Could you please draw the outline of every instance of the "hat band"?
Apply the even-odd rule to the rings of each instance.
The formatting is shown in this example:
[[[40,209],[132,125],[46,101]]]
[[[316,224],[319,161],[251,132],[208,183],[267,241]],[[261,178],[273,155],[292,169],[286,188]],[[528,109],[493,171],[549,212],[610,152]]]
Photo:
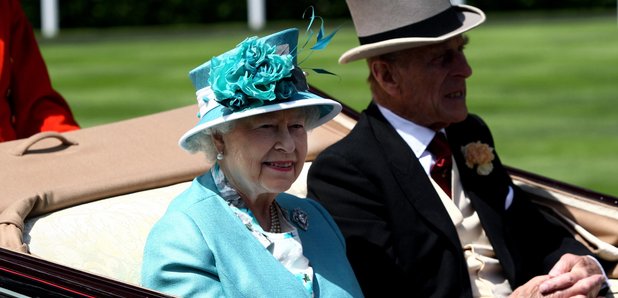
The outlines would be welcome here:
[[[452,6],[450,8],[428,19],[402,27],[376,34],[358,38],[361,45],[365,45],[392,39],[411,37],[437,37],[453,31],[462,26],[463,22],[459,19],[456,8]]]
[[[215,99],[214,93],[210,85],[201,89],[196,92],[199,112],[199,117],[202,118],[206,113],[220,105]]]

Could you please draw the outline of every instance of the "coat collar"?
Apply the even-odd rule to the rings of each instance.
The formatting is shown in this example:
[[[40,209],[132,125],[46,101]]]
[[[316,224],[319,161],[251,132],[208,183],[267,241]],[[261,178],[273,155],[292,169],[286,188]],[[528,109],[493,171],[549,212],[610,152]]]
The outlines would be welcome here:
[[[420,215],[424,217],[450,239],[453,245],[457,247],[461,247],[456,230],[452,224],[449,216],[441,202],[440,198],[436,192],[428,192],[427,189],[433,189],[431,182],[419,162],[417,158],[409,147],[399,136],[392,126],[388,123],[375,104],[371,104],[366,111],[367,121],[373,133],[383,152],[382,156],[386,157],[386,162],[388,163],[397,184],[405,195],[405,199],[416,209]]]

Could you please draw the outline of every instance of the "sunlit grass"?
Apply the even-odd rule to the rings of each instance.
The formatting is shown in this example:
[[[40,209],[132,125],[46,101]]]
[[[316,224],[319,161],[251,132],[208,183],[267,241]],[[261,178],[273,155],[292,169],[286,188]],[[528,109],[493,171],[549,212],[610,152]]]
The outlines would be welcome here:
[[[468,82],[468,99],[470,110],[483,116],[492,129],[501,158],[506,164],[597,191],[618,195],[618,104],[618,26],[614,15],[571,18],[536,18],[526,21],[519,21],[489,14],[487,22],[469,33],[471,41],[466,50],[467,57],[475,72]],[[57,40],[40,42],[55,86],[68,100],[82,126],[87,127],[194,104],[194,89],[188,78],[189,71],[212,57],[230,49],[247,36],[256,34],[262,36],[290,26],[305,27],[304,23],[285,24],[276,22],[260,33],[248,32],[243,24],[221,24],[216,26],[93,30],[65,30]],[[358,110],[363,109],[371,99],[366,83],[367,72],[365,62],[359,61],[344,65],[336,64],[340,54],[358,44],[351,22],[347,20],[332,20],[327,23],[327,32],[340,24],[342,28],[324,51],[315,52],[300,67],[321,68],[334,72],[336,76],[309,73],[309,82]],[[308,54],[308,49],[303,49],[300,56]]]

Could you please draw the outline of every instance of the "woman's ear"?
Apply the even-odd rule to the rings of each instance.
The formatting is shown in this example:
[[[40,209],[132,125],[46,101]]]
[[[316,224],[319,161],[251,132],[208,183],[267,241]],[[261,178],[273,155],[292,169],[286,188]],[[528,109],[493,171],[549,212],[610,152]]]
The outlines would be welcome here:
[[[212,134],[211,137],[216,148],[217,152],[221,153],[224,152],[225,144],[223,138],[224,137],[220,134],[216,133],[214,134]]]

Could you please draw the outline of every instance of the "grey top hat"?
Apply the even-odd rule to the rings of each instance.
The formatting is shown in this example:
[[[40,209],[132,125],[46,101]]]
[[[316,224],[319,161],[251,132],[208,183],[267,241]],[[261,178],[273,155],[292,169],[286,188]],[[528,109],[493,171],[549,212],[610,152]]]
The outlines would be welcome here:
[[[485,15],[480,9],[466,5],[452,5],[449,0],[390,0],[386,1],[374,0],[346,0],[348,7],[350,11],[359,40],[360,46],[351,49],[342,54],[339,60],[342,64],[348,62],[415,47],[441,42],[471,29],[481,24],[485,19]]]

